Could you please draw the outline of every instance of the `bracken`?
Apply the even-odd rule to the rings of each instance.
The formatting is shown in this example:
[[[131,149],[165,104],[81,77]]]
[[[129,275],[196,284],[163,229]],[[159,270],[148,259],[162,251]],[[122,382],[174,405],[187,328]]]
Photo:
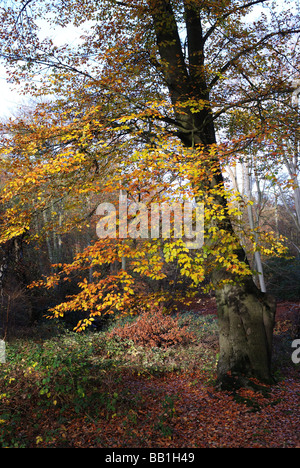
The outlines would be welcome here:
[[[193,341],[194,336],[188,329],[188,325],[180,326],[179,321],[179,316],[173,317],[164,313],[162,308],[153,308],[143,312],[132,325],[126,324],[123,326],[117,327],[110,332],[108,336],[110,338],[116,338],[121,340],[131,340],[137,345],[148,347],[163,347],[165,348],[178,345],[185,345]]]

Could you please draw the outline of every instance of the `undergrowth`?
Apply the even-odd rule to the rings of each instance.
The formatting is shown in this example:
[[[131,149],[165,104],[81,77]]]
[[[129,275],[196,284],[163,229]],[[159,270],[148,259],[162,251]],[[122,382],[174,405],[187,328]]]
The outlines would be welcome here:
[[[286,329],[277,328],[275,338],[279,340],[278,353],[280,368],[283,372],[282,381],[272,391],[269,398],[247,390],[241,391],[234,395],[216,391],[214,385],[218,355],[218,340],[217,323],[214,316],[202,316],[192,313],[183,313],[178,316],[164,316],[160,310],[155,313],[116,320],[104,331],[89,331],[80,335],[60,328],[57,336],[50,336],[48,326],[44,339],[39,328],[28,338],[18,338],[7,343],[7,363],[0,366],[0,447],[4,448],[141,447],[244,447],[295,446],[299,390],[296,377],[296,369],[291,368],[282,352],[283,346],[286,354],[291,350],[285,339]]]
[[[58,432],[71,413],[83,416],[88,420],[93,421],[98,418],[109,421],[125,404],[127,417],[132,418],[139,396],[127,398],[125,389],[120,390],[119,385],[125,372],[129,371],[138,376],[160,375],[165,373],[195,368],[202,364],[210,375],[215,372],[216,354],[209,344],[201,344],[204,336],[214,334],[214,323],[209,316],[199,328],[198,319],[191,316],[178,318],[163,316],[159,311],[155,314],[132,319],[128,324],[117,321],[105,332],[89,332],[78,334],[65,330],[56,337],[42,339],[36,334],[35,340],[20,338],[7,343],[7,364],[0,367],[0,447],[14,447],[19,448],[37,446],[46,440],[48,445],[57,445]],[[44,422],[49,414],[57,423],[44,429]],[[158,420],[155,427],[167,432]],[[149,333],[150,340],[145,339],[150,329],[153,333]],[[158,318],[162,322],[158,326]]]

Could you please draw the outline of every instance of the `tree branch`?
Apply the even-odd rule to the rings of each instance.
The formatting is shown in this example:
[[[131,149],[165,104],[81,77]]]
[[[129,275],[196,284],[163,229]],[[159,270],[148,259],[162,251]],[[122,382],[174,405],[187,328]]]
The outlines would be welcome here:
[[[265,3],[270,0],[255,0],[234,9],[218,18],[214,25],[209,29],[203,39],[205,43],[207,39],[208,39],[218,26],[220,22],[222,22],[233,14],[244,9],[250,8],[252,6],[259,4]]]
[[[253,51],[257,48],[264,44],[265,42],[273,37],[281,35],[284,36],[292,34],[300,33],[300,29],[289,29],[291,30],[273,32],[268,34],[255,44],[248,47],[244,48],[224,65],[220,70],[218,74],[214,77],[209,86],[210,89],[219,81],[221,76],[243,56]]]
[[[11,62],[18,62],[18,61],[30,63],[34,63],[38,65],[43,65],[49,68],[54,68],[68,70],[81,75],[85,76],[85,77],[93,80],[94,79],[91,75],[84,71],[78,69],[70,65],[65,64],[60,61],[56,58],[56,62],[50,59],[52,58],[47,59],[27,57],[20,55],[9,55],[0,53],[0,57],[1,57]]]
[[[189,78],[185,63],[179,35],[178,28],[172,7],[170,1],[166,0],[162,0],[158,2],[153,6],[149,0],[149,6],[154,25],[156,37],[162,63],[162,68],[164,77],[169,89],[170,95],[174,105],[183,95],[188,93],[189,83]]]

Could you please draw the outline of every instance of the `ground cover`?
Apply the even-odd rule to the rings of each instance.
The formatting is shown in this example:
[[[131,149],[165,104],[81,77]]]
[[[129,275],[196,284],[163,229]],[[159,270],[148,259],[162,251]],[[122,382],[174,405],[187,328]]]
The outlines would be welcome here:
[[[80,335],[63,330],[53,336],[53,328],[47,323],[31,331],[31,335],[17,338],[7,344],[7,364],[0,366],[0,447],[31,448],[210,448],[218,447],[237,448],[299,448],[299,398],[300,394],[299,369],[291,360],[293,332],[292,312],[298,304],[285,303],[278,306],[274,345],[274,375],[277,382],[271,387],[265,387],[263,392],[246,389],[222,393],[214,388],[218,355],[217,325],[213,300],[204,300],[177,318],[178,334],[170,334],[166,329],[158,331],[149,325],[151,331],[168,337],[168,342],[156,339],[156,344],[134,341],[136,323],[134,319],[112,326],[104,332],[91,332]],[[184,336],[185,340],[176,342],[176,337]],[[126,336],[120,332],[127,326]]]

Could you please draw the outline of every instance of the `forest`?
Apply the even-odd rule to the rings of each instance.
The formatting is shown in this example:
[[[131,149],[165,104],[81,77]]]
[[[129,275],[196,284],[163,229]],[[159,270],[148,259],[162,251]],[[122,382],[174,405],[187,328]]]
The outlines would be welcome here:
[[[0,0],[0,63],[7,83],[22,100],[8,117],[2,108],[0,124],[0,448],[93,448],[120,449],[299,448],[300,280],[300,117],[299,1],[290,0]],[[195,462],[194,458],[183,458],[181,462]]]

